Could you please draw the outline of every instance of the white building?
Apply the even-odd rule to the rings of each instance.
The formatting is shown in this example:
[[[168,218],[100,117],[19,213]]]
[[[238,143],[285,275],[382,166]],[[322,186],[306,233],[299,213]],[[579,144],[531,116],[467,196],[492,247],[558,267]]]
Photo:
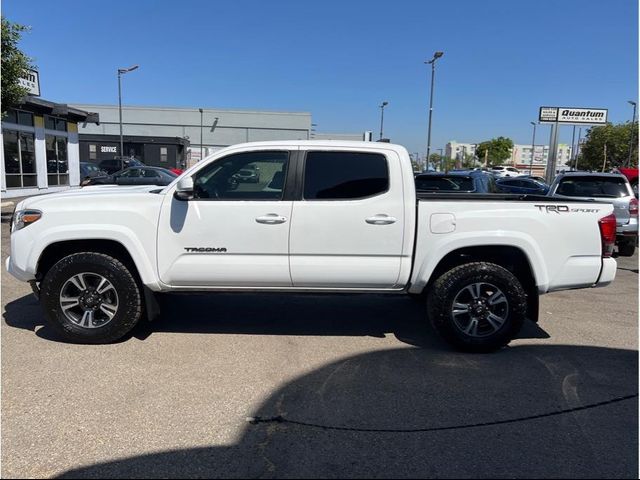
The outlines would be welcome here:
[[[532,161],[532,144],[515,144],[512,150],[510,159],[503,163],[510,164],[522,169],[531,165],[538,170],[545,169],[549,155],[549,145],[536,145]],[[466,154],[475,155],[477,144],[452,141],[446,144],[445,157],[460,160],[464,159]],[[557,158],[557,170],[564,170],[569,168],[566,164],[571,158],[572,149],[571,145],[565,144],[559,144]]]
[[[449,158],[459,160],[464,160],[466,155],[470,155],[475,156],[475,151],[478,144],[470,143],[462,143],[454,141],[451,141],[446,144],[445,151],[445,158]]]
[[[80,185],[79,162],[80,158],[79,149],[78,124],[98,122],[99,118],[97,114],[28,95],[17,108],[9,110],[1,123],[2,130],[1,137],[2,143],[0,163],[0,188],[3,199],[55,192]]]

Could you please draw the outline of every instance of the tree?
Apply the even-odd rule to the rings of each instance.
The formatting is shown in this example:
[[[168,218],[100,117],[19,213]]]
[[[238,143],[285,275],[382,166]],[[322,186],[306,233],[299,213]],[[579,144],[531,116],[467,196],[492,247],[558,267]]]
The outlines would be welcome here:
[[[1,47],[1,93],[2,113],[3,117],[6,111],[20,103],[20,101],[29,91],[19,84],[19,78],[23,77],[27,74],[27,70],[32,68],[31,59],[22,53],[17,45],[23,32],[28,30],[28,27],[11,22],[2,16]]]
[[[591,127],[588,131],[584,142],[581,146],[577,160],[579,169],[586,170],[602,171],[603,169],[608,170],[615,167],[626,166],[629,156],[629,148],[633,138],[631,166],[638,166],[638,123],[627,122],[619,124],[609,124]],[[606,145],[606,166],[605,163],[605,143]]]
[[[476,155],[480,162],[484,164],[485,153],[487,156],[488,163],[492,165],[501,165],[506,160],[510,158],[513,147],[513,142],[511,139],[504,137],[500,137],[480,143],[476,148]]]
[[[429,157],[429,162],[431,166],[434,170],[440,169],[442,162],[443,157],[440,154],[436,153],[431,153]]]

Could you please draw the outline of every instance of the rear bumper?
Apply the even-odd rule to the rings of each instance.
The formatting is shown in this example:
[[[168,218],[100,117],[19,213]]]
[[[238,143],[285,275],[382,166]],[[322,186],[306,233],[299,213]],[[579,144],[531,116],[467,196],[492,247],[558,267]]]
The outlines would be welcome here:
[[[638,219],[632,217],[628,224],[620,225],[616,226],[616,234],[618,237],[623,236],[629,236],[638,235]]]
[[[608,285],[615,279],[617,268],[617,263],[615,259],[611,258],[604,258],[602,262],[602,269],[599,277],[594,287],[604,287]]]

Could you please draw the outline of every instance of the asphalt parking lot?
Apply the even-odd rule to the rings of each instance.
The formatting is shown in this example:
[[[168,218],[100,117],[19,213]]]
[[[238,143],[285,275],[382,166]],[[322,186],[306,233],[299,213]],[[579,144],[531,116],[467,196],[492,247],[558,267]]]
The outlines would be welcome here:
[[[616,282],[608,288],[560,292],[542,297],[540,324],[529,324],[511,346],[495,354],[475,355],[454,352],[436,337],[423,320],[423,306],[403,296],[353,295],[327,297],[304,295],[173,295],[162,298],[163,315],[156,323],[139,325],[133,337],[111,346],[86,346],[61,343],[43,322],[43,313],[28,287],[2,272],[2,477],[332,477],[541,477],[638,478],[638,255],[631,258],[620,258]],[[8,224],[2,223],[2,266],[9,250]],[[246,417],[283,420],[252,424]]]

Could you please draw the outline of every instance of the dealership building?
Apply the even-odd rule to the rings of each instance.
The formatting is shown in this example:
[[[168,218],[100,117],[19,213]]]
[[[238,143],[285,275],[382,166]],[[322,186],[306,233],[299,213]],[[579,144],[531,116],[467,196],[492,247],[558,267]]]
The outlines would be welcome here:
[[[94,161],[121,155],[134,157],[150,165],[184,168],[213,152],[230,145],[247,142],[273,140],[301,140],[313,138],[311,113],[304,112],[251,111],[237,110],[159,107],[123,106],[122,111],[124,152],[120,152],[119,134],[120,130],[118,105],[76,104],[76,108],[99,113],[100,125],[88,123],[79,126],[80,155],[83,160]]]
[[[17,108],[8,110],[1,123],[2,148],[0,152],[0,187],[3,198],[10,198],[34,195],[63,190],[80,184],[79,164],[80,158],[79,146],[78,124],[86,125],[99,122],[99,115],[85,110],[45,100],[35,96],[27,96]]]

